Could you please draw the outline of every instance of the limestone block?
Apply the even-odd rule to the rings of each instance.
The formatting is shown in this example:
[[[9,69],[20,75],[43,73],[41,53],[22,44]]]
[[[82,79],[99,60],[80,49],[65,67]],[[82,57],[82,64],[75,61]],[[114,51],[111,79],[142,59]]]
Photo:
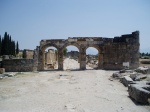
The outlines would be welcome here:
[[[129,76],[125,76],[119,80],[127,87],[128,85],[133,83],[133,81]]]
[[[16,73],[5,73],[7,74],[3,74],[8,77],[12,77],[16,75]]]
[[[131,77],[134,81],[137,76],[137,72],[132,72],[134,73],[130,73],[130,79]]]
[[[4,74],[0,74],[0,80],[4,78],[6,76]]]
[[[136,75],[135,81],[140,81],[142,79],[146,79],[147,77],[147,75],[142,74],[137,76]]]
[[[119,78],[120,77],[120,73],[118,72],[116,72],[112,74],[112,77],[115,78]]]
[[[149,68],[145,66],[143,67],[139,67],[134,71],[139,72],[145,74],[147,74],[149,69]]]
[[[148,103],[148,99],[150,99],[150,85],[145,85],[147,84],[143,85],[145,84],[133,84],[129,86],[128,87],[129,96],[135,100],[135,101],[143,104],[147,104]]]
[[[0,74],[3,74],[5,72],[5,68],[0,68]]]

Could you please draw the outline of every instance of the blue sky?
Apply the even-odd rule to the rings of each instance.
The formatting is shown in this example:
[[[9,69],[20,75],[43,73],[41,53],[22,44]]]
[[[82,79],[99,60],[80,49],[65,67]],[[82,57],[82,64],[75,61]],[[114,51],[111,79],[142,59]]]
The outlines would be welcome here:
[[[112,38],[115,36],[119,36],[123,34],[129,34],[134,31],[139,30],[140,32],[140,45],[141,43],[140,50],[142,52],[150,52],[150,0],[0,0],[0,34],[3,38],[4,32],[8,32],[14,40],[19,42],[20,49],[35,49],[37,45],[39,45],[40,40],[45,39],[66,39],[69,37],[74,37],[78,36],[80,37],[85,36],[107,37]]]

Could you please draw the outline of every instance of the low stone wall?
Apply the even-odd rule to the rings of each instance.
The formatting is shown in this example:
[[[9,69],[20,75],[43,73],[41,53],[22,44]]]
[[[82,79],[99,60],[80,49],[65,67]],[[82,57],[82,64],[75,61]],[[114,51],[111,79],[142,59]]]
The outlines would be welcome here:
[[[3,68],[5,68],[5,71],[8,72],[28,72],[33,71],[34,67],[34,60],[32,59],[10,59],[6,60],[3,60],[2,65]]]

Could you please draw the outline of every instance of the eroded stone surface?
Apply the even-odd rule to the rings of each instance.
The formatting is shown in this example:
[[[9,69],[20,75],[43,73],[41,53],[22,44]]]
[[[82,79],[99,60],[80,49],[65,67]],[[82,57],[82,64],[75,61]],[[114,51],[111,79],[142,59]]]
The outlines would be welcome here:
[[[140,103],[147,104],[148,102],[149,97],[150,99],[150,85],[142,84],[133,84],[129,86],[128,85],[128,89],[130,97],[131,97],[136,101]]]

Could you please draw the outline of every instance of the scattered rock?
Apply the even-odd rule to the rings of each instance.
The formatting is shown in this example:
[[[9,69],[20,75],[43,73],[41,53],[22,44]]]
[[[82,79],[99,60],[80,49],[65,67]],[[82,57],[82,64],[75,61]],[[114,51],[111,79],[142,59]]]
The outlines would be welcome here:
[[[137,81],[141,81],[139,80],[143,79],[147,78],[147,75],[141,75],[143,74],[136,76],[137,77],[133,80]]]
[[[125,73],[126,71],[127,70],[123,69],[119,71],[121,73]]]
[[[120,73],[118,72],[114,72],[116,73],[113,73],[112,77],[115,78],[119,78],[120,77]]]
[[[125,76],[119,80],[127,87],[129,84],[132,84],[133,80],[128,76]]]
[[[5,76],[12,77],[16,75],[15,73],[8,73],[4,74]]]
[[[76,107],[75,106],[71,104],[67,104],[66,106],[65,104],[65,107],[67,110],[72,112],[75,111]]]
[[[135,71],[140,73],[147,74],[149,69],[148,67],[144,66],[145,67],[140,67],[135,70]]]
[[[111,78],[108,79],[111,81],[113,81],[113,79]]]
[[[1,74],[5,73],[5,68],[0,68],[0,74]]]
[[[4,78],[6,76],[4,74],[0,74],[0,80]]]
[[[2,77],[0,77],[0,80],[4,78]]]
[[[133,70],[125,70],[125,72],[129,73],[133,73],[135,71]]]
[[[135,79],[137,76],[137,72],[132,72],[134,73],[130,73],[130,78],[132,78],[132,80],[136,80]]]
[[[149,81],[145,83],[148,85],[150,85],[150,81]]]
[[[129,96],[135,100],[135,101],[143,104],[147,104],[148,102],[149,97],[150,99],[150,86],[145,84],[146,85],[142,84],[130,84],[132,85],[128,86]]]

